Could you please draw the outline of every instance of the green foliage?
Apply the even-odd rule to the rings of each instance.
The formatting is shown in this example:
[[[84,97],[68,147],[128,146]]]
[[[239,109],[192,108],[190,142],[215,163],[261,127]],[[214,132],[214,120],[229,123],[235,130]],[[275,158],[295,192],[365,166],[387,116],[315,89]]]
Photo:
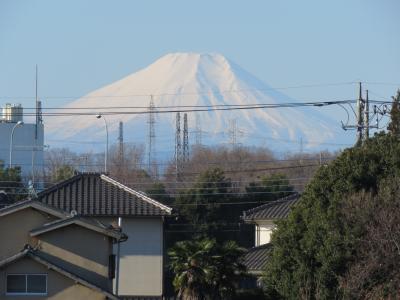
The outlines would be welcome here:
[[[394,135],[398,137],[400,137],[400,90],[398,90],[397,93],[396,97],[393,97],[392,108],[390,113],[391,115],[391,121],[388,126],[388,130]]]
[[[200,175],[193,187],[181,194],[176,201],[180,214],[194,225],[194,229],[202,236],[214,236],[215,230],[226,223],[223,217],[224,212],[223,203],[228,201],[229,198],[227,194],[229,192],[230,180],[226,179],[222,170],[218,168],[210,169]]]
[[[293,193],[294,188],[290,184],[288,178],[283,174],[273,174],[269,176],[261,176],[260,180],[256,182],[250,182],[246,189],[247,194],[248,192],[247,198],[251,201],[270,201],[285,197]]]
[[[0,190],[4,190],[7,194],[12,203],[22,199],[24,197],[23,192],[23,185],[21,181],[21,171],[19,167],[11,168],[4,168],[3,164],[0,164]]]
[[[350,226],[348,222],[344,222],[343,207],[348,196],[363,190],[375,193],[382,180],[400,174],[400,144],[398,139],[392,135],[378,134],[361,146],[346,150],[334,161],[326,167],[321,167],[312,181],[306,188],[299,203],[292,211],[288,218],[278,223],[278,227],[272,238],[274,249],[266,270],[265,277],[266,285],[274,288],[284,297],[290,299],[332,299],[343,296],[339,286],[339,278],[345,274],[349,264],[354,258],[357,240],[362,234],[361,226]]]
[[[168,194],[163,183],[159,182],[154,182],[150,187],[145,190],[146,194],[149,194],[151,197],[152,198],[164,204],[169,205],[171,204],[171,198]]]
[[[177,242],[173,248],[169,250],[170,267],[175,275],[173,283],[178,294],[178,299],[232,299],[241,276],[245,270],[240,260],[245,251],[244,249],[238,247],[236,243],[232,241],[227,242],[222,245],[211,239],[204,239],[200,240],[186,241]]]

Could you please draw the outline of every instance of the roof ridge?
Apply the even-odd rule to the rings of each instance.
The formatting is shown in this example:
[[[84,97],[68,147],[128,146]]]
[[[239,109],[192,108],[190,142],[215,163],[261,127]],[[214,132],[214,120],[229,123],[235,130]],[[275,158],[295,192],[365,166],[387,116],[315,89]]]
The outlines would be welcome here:
[[[100,177],[101,179],[118,187],[124,190],[129,193],[130,193],[143,200],[151,204],[156,206],[165,211],[171,214],[172,208],[169,207],[145,195],[132,189],[121,183],[104,174],[101,174]]]

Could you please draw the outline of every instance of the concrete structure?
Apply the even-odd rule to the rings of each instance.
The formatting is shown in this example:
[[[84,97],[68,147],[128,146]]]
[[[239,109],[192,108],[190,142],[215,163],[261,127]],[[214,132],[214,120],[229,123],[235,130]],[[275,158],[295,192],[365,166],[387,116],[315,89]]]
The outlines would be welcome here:
[[[21,171],[24,181],[27,181],[32,178],[32,171],[36,174],[41,174],[43,170],[43,164],[44,160],[43,156],[44,142],[44,126],[42,123],[38,123],[36,136],[36,124],[26,124],[15,127],[13,136],[12,155],[12,166],[21,166]],[[2,111],[2,115],[0,119],[0,161],[2,161],[4,166],[8,167],[9,165],[11,137],[12,130],[18,121],[23,121],[23,117],[22,115],[23,109],[20,105],[14,106],[7,104]]]

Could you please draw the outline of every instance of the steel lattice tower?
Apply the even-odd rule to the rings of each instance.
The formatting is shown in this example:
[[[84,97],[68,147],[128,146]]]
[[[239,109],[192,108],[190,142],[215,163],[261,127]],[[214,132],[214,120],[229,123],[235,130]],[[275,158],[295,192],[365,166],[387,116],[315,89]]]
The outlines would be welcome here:
[[[148,109],[148,126],[149,124],[148,131],[148,172],[150,176],[156,176],[157,172],[155,162],[155,137],[156,139],[155,130],[155,107],[154,102],[152,94],[150,98],[150,103]]]
[[[123,131],[123,123],[121,120],[119,123],[119,134],[118,138],[119,148],[119,164],[123,165],[124,156]]]
[[[180,114],[181,113],[177,112],[176,117],[176,124],[175,143],[175,162],[176,176],[177,180],[179,179],[180,175],[181,168],[182,152],[181,134],[180,119]]]
[[[201,146],[202,142],[202,134],[201,123],[200,116],[197,114],[196,113],[195,119],[196,125],[195,138],[195,142],[197,146]]]
[[[183,162],[185,162],[189,161],[189,145],[188,126],[188,122],[187,113],[185,113],[184,116],[184,121],[183,140]]]

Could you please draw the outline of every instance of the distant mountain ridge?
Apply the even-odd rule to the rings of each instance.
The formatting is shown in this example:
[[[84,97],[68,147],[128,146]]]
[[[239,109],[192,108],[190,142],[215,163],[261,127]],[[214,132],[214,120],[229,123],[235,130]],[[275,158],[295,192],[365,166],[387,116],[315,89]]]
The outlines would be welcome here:
[[[128,109],[132,112],[143,112],[148,105],[152,94],[155,106],[182,106],[232,105],[297,102],[295,100],[272,88],[233,62],[219,54],[179,53],[171,53],[162,57],[147,67],[106,86],[96,90],[83,97],[68,104],[63,108],[74,108],[75,114],[86,110],[82,108],[91,108],[91,112],[104,112],[109,127],[110,143],[115,142],[118,135],[118,124],[121,120],[124,124],[124,139],[131,142],[146,143],[147,125],[147,114],[106,114],[106,112],[127,112],[116,107],[137,107]],[[265,146],[273,148],[277,141],[282,140],[303,141],[304,145],[310,144],[316,147],[321,143],[336,139],[338,124],[328,119],[313,108],[281,108],[279,109],[263,109],[188,113],[190,136],[190,140],[194,140],[193,133],[196,129],[196,118],[198,119],[197,126],[201,123],[202,139],[205,144],[228,143],[230,135],[235,134],[238,142],[248,145]],[[62,116],[45,119],[47,140],[60,139],[104,142],[104,123],[93,116]],[[175,120],[175,113],[156,114],[156,140],[158,152],[165,151],[172,151],[174,146]],[[113,109],[101,110],[105,107],[114,107]]]

